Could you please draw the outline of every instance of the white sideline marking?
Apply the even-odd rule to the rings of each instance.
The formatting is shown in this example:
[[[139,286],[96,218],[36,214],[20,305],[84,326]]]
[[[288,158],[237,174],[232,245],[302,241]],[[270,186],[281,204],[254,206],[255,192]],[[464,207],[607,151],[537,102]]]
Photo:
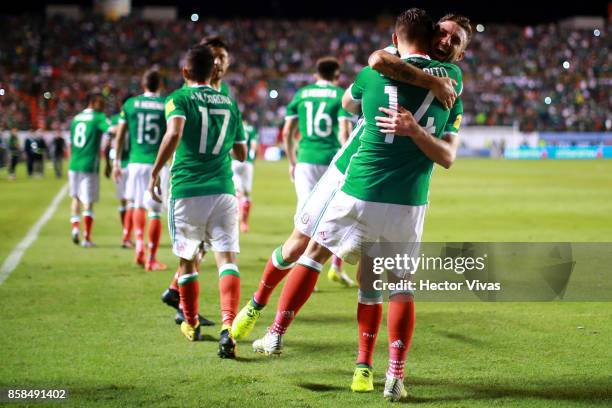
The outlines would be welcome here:
[[[18,265],[25,252],[38,237],[40,231],[45,224],[46,224],[56,211],[59,204],[66,194],[68,190],[68,186],[66,183],[56,195],[44,213],[40,218],[30,229],[25,236],[12,251],[6,259],[0,268],[0,285],[7,279],[10,274]]]

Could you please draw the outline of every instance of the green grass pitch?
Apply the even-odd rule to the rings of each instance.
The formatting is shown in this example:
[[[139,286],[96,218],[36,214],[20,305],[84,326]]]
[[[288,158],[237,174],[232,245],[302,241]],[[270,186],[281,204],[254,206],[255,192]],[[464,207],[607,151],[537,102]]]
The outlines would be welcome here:
[[[132,265],[132,252],[119,248],[120,231],[113,186],[105,179],[96,213],[93,238],[99,247],[87,250],[74,246],[69,240],[69,202],[67,197],[10,277],[0,287],[0,388],[68,388],[70,395],[60,406],[265,407],[381,406],[386,357],[386,328],[383,323],[375,357],[375,393],[358,395],[349,391],[356,348],[356,290],[341,288],[321,277],[318,289],[285,336],[285,354],[273,360],[253,353],[249,343],[271,323],[280,288],[276,292],[249,341],[239,343],[237,361],[220,360],[216,354],[219,325],[203,331],[211,340],[190,344],[180,334],[172,319],[174,312],[160,302],[159,295],[167,285],[173,272],[147,273]],[[612,402],[612,303],[550,303],[417,303],[417,326],[407,363],[406,383],[411,404],[423,407],[542,407],[609,406]],[[425,241],[610,241],[612,237],[612,161],[505,161],[460,159],[450,171],[435,169],[424,236]],[[252,295],[269,254],[290,233],[295,202],[293,189],[286,175],[286,163],[264,163],[256,163],[251,232],[241,237],[242,304]],[[10,181],[0,172],[0,262],[4,259],[48,205],[63,183],[52,178]],[[203,314],[219,322],[217,273],[210,258],[202,266],[200,302]],[[165,231],[160,259],[175,266]]]

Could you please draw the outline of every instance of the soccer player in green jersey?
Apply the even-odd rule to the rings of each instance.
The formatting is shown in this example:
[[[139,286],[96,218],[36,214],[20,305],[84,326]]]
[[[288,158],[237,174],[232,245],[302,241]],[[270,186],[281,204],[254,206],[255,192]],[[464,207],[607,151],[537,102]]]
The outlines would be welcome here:
[[[113,173],[117,164],[120,168],[121,174],[121,178],[113,177],[115,183],[116,197],[119,201],[120,205],[118,209],[122,228],[122,247],[128,249],[134,248],[131,240],[132,220],[133,209],[128,205],[128,201],[126,196],[127,168],[129,161],[129,142],[124,142],[122,151],[119,154],[114,148],[116,132],[120,117],[120,112],[111,117],[111,123],[112,127],[109,136],[113,138],[110,156],[113,162]],[[125,98],[123,102],[124,103],[129,98]]]
[[[223,78],[226,74],[229,68],[230,59],[229,58],[229,49],[227,44],[221,37],[206,37],[199,44],[209,46],[214,56],[214,67],[210,85],[216,90],[226,96],[231,96],[229,87],[226,82],[223,81]]]
[[[243,162],[236,160],[232,160],[233,179],[239,204],[240,227],[242,232],[248,232],[248,222],[251,206],[251,194],[253,182],[254,167],[254,163],[256,156],[258,141],[258,136],[257,129],[243,120],[244,131],[247,138],[247,159]]]
[[[213,72],[210,82],[210,86],[224,95],[230,97],[231,95],[230,88],[223,79],[229,68],[229,47],[221,37],[206,37],[201,40],[199,44],[210,47],[214,60]],[[184,319],[180,307],[178,293],[178,271],[173,277],[169,286],[162,294],[161,298],[163,302],[177,310],[175,322],[180,325]],[[161,174],[162,186],[162,196],[168,197],[168,185],[167,181],[168,177],[166,167]],[[199,315],[200,324],[206,326],[213,326],[213,322]],[[204,244],[198,256],[198,260],[202,260],[208,248]],[[186,83],[183,87],[189,87]]]
[[[341,100],[344,90],[336,85],[340,75],[340,66],[338,60],[332,57],[325,57],[318,60],[316,64],[316,82],[299,89],[287,107],[283,132],[286,153],[288,158],[290,179],[294,182],[297,198],[297,214],[304,205],[306,199],[327,169],[335,154],[346,141],[352,129],[351,114],[342,109]],[[334,257],[328,276],[333,280],[351,287],[352,281],[342,270],[341,259]],[[296,155],[294,140],[299,127],[300,137]]]
[[[164,117],[164,100],[159,93],[161,85],[161,76],[157,70],[147,70],[142,77],[141,84],[144,90],[143,94],[129,98],[123,105],[120,116],[115,144],[115,151],[122,151],[128,129],[130,150],[126,188],[126,194],[129,204],[132,209],[133,224],[136,237],[135,254],[135,260],[138,265],[144,266],[147,271],[166,270],[166,265],[158,261],[156,256],[160,241],[162,228],[160,219],[161,205],[147,196],[147,188],[152,169],[161,143],[161,138],[166,129],[166,123]],[[116,181],[120,180],[122,176],[120,162],[116,161],[114,165],[113,175]],[[148,231],[148,257],[145,250],[144,237],[147,215],[149,220]]]
[[[83,205],[84,233],[82,247],[92,247],[91,235],[94,217],[93,208],[94,204],[99,198],[99,165],[102,136],[110,127],[110,122],[103,112],[104,106],[104,100],[101,94],[92,92],[87,96],[87,108],[75,116],[71,123],[70,150],[69,178],[70,194],[72,198],[71,209],[72,240],[75,244],[79,244],[80,222],[79,213]]]
[[[454,159],[458,144],[456,134],[460,121],[459,106],[455,111],[455,116],[449,127],[449,113],[425,90],[409,86],[393,81],[367,68],[358,75],[349,95],[356,99],[363,99],[363,110],[366,122],[357,154],[352,156],[343,188],[333,195],[319,221],[305,256],[301,257],[283,290],[274,324],[263,338],[252,344],[256,350],[269,354],[277,353],[282,347],[282,336],[314,287],[322,264],[330,257],[330,251],[356,261],[362,244],[366,242],[419,242],[422,227],[430,174],[434,162],[448,168]],[[399,293],[391,297],[388,317],[390,361],[384,395],[393,401],[405,396],[402,379],[405,359],[414,323],[414,307],[407,293]],[[461,74],[457,66],[430,61],[425,55],[409,55],[427,49],[428,18],[421,10],[411,10],[399,16],[394,43],[399,38],[399,51],[405,60],[438,75],[447,75],[455,79],[458,93],[461,89]],[[392,126],[397,126],[397,116],[413,120],[404,139],[386,129],[386,119],[380,116],[379,108],[385,106],[393,110]],[[369,376],[369,387],[355,387],[355,377],[352,386],[354,391],[372,391],[371,353],[370,360],[368,367],[357,367],[356,374]],[[460,41],[454,46],[461,51],[468,45],[470,26],[460,34]],[[371,322],[370,330],[364,330],[360,320],[359,329],[375,339],[379,322]],[[400,115],[394,114],[403,103],[415,114],[399,109]],[[421,38],[411,42],[407,38]],[[360,359],[362,354],[360,338]]]
[[[223,325],[220,333],[219,356],[223,358],[235,358],[235,342],[229,330],[237,311],[240,294],[240,276],[235,256],[239,251],[236,196],[232,180],[230,150],[237,160],[245,161],[246,157],[246,141],[240,112],[235,101],[210,87],[214,60],[210,47],[198,45],[188,51],[182,73],[189,85],[174,92],[167,97],[165,107],[167,129],[150,177],[148,189],[154,199],[159,201],[159,174],[165,162],[173,157],[171,172],[171,197],[169,205],[169,223],[173,252],[179,259],[178,281],[180,300],[185,320],[181,324],[181,331],[191,342],[200,338],[200,325],[198,317],[198,302],[199,292],[197,256],[203,243],[208,243],[215,254],[219,275],[220,300]]]
[[[233,332],[236,338],[243,338],[249,335],[273,291],[289,272],[296,262],[305,251],[323,210],[335,192],[341,185],[351,157],[357,150],[364,123],[361,119],[357,124],[349,139],[338,152],[328,169],[305,201],[303,206],[294,219],[294,230],[286,241],[280,246],[274,250],[265,266],[259,286],[252,299],[243,307],[235,320]],[[451,107],[456,97],[456,92],[453,86],[454,82],[451,78],[435,77],[401,60],[392,60],[383,59],[373,61],[377,63],[376,69],[385,69],[389,76],[413,85],[423,87],[430,90],[445,107]],[[380,51],[390,56],[389,52],[396,52],[394,47],[393,50]],[[391,69],[387,69],[387,64],[391,64]],[[307,292],[305,300],[311,294]]]

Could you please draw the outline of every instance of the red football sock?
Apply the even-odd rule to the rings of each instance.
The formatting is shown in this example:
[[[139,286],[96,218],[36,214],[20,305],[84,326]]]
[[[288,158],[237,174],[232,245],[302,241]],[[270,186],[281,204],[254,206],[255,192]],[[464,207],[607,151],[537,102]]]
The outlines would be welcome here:
[[[250,199],[245,198],[242,203],[242,211],[241,218],[242,222],[247,223],[248,223],[248,220],[250,212],[251,207],[251,203]]]
[[[194,327],[198,322],[199,300],[199,288],[198,273],[194,271],[193,273],[180,275],[178,280],[180,300],[180,307],[184,313],[185,321]]]
[[[274,323],[270,329],[273,333],[284,334],[294,318],[313,292],[322,268],[321,264],[309,258],[302,256],[295,267],[292,270],[283,288],[277,307],[277,312]]]
[[[342,262],[343,262],[341,258],[334,255],[333,257],[332,255],[332,265],[337,271],[341,271],[342,269]]]
[[[84,239],[87,241],[91,241],[91,235],[93,223],[93,212],[89,211],[85,211],[84,213],[83,211],[84,229]]]
[[[231,326],[234,319],[238,311],[240,296],[240,275],[237,265],[233,264],[224,264],[219,269],[219,281],[220,303],[222,316],[223,326]]]
[[[395,301],[391,299],[389,302],[387,318],[389,349],[389,364],[387,372],[387,376],[398,378],[404,378],[404,367],[407,353],[409,349],[415,323],[414,301]],[[401,297],[406,295],[397,295]]]
[[[265,267],[258,288],[253,297],[253,300],[259,305],[264,306],[268,304],[270,296],[276,287],[290,271],[294,264],[292,263],[284,261],[282,257],[282,245],[274,250]]]
[[[175,273],[170,285],[169,288],[177,291],[179,290],[178,282],[179,272],[178,269]]]
[[[134,209],[130,207],[126,211],[124,218],[123,227],[123,241],[128,241],[131,239],[133,222],[133,215]]]
[[[161,222],[159,215],[149,217],[149,225],[148,236],[149,242],[148,246],[150,251],[149,254],[149,260],[153,262],[156,258],[156,254],[159,247],[162,227]]]
[[[378,333],[382,319],[382,304],[368,304],[358,303],[357,313],[358,327],[358,340],[359,346],[356,364],[365,364],[371,367],[372,365],[372,360]]]
[[[133,222],[136,238],[136,254],[145,252],[144,243],[144,233],[146,225],[146,210],[143,208],[135,208],[133,211]]]

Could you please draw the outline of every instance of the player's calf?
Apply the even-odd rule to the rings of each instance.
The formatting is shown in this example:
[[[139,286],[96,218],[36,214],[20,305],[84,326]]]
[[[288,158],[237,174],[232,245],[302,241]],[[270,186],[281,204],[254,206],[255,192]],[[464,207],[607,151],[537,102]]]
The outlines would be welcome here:
[[[77,214],[73,214],[70,219],[71,225],[71,236],[72,242],[76,245],[78,245],[80,241],[79,235],[80,233],[80,216]]]

